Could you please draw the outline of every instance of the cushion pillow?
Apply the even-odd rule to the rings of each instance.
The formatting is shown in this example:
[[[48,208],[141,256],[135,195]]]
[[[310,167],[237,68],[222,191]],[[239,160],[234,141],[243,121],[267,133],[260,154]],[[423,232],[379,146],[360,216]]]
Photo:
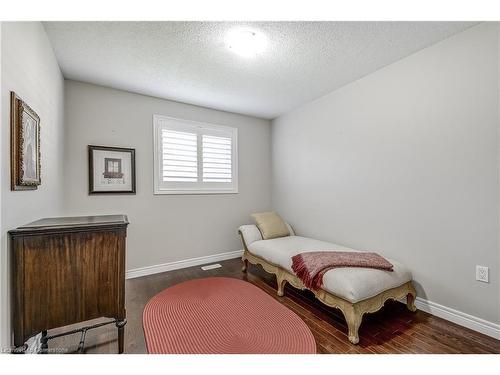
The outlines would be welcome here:
[[[276,212],[265,212],[261,213],[255,213],[251,215],[260,231],[264,240],[276,238],[281,237],[289,236],[290,234],[289,230],[286,224]]]

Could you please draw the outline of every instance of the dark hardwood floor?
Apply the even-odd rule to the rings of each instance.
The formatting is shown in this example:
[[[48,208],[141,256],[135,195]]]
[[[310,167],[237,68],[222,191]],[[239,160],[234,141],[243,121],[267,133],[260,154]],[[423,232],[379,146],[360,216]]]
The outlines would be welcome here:
[[[258,266],[250,265],[248,274],[241,273],[241,262],[238,258],[221,262],[222,268],[202,272],[200,266],[133,279],[126,281],[126,305],[128,322],[125,329],[125,353],[147,353],[142,326],[142,314],[144,306],[150,298],[163,289],[186,280],[214,276],[226,276],[245,280],[259,287],[296,313],[308,324],[316,340],[318,353],[490,353],[500,353],[500,341],[420,311],[413,313],[407,310],[405,305],[397,302],[387,302],[384,308],[379,312],[365,316],[360,329],[360,341],[358,345],[350,345],[346,335],[347,329],[345,321],[340,311],[325,306],[315,299],[312,293],[295,289],[287,285],[284,297],[277,297],[276,292],[276,284],[274,276],[266,273]],[[106,326],[87,332],[85,353],[117,353],[117,329],[112,326]],[[75,352],[81,335],[76,334],[49,341],[49,348],[61,351]],[[61,330],[52,330],[49,334],[57,333]]]

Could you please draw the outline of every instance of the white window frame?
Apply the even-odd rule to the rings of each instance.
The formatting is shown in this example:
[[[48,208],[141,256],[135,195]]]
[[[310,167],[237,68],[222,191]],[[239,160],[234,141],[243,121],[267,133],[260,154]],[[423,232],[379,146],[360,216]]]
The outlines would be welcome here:
[[[237,128],[214,124],[181,119],[162,115],[153,114],[154,170],[154,180],[153,182],[155,195],[171,194],[194,194],[198,195],[213,194],[234,194],[238,193],[238,147],[237,143],[238,133]],[[179,182],[169,183],[163,182],[162,173],[163,160],[162,149],[162,138],[160,133],[162,129],[182,131],[191,131],[197,133],[198,143],[197,153],[198,157],[198,182]],[[231,137],[232,172],[231,183],[207,182],[203,182],[202,134],[209,135]],[[167,127],[161,125],[165,122],[169,123]]]

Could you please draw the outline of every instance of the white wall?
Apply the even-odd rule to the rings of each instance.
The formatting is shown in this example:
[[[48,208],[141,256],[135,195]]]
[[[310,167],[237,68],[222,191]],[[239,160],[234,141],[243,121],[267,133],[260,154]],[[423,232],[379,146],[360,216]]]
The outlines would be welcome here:
[[[4,345],[8,343],[8,338],[7,334],[1,333],[2,332],[6,331],[7,323],[5,316],[7,312],[6,309],[4,296],[5,292],[5,287],[0,286],[0,343],[0,348],[4,347]],[[6,274],[6,268],[3,263],[4,259],[1,243],[0,244],[0,285],[6,285],[6,280],[4,277]],[[2,86],[2,71],[1,67],[2,57],[2,22],[0,22],[0,90]],[[2,214],[1,216],[2,208],[2,191],[1,176],[0,179],[0,233],[3,233],[2,224]],[[0,129],[3,129],[4,125],[3,120],[3,109],[0,103]],[[0,165],[3,166],[3,154],[2,156],[3,149],[1,139],[1,133],[0,135]]]
[[[1,142],[0,146],[1,156],[1,250],[0,267],[1,303],[0,340],[2,347],[10,345],[10,296],[9,267],[10,257],[7,245],[7,230],[42,217],[61,215],[62,211],[64,182],[63,177],[63,118],[64,82],[51,46],[43,27],[40,22],[2,22],[1,76]],[[36,111],[41,120],[41,141],[42,167],[41,171],[42,185],[35,191],[10,191],[10,91],[14,91]]]
[[[476,27],[404,59],[275,120],[272,127],[273,206],[291,222],[299,233],[359,248],[374,250],[407,263],[413,270],[421,297],[494,322],[500,322],[499,181],[499,127],[500,45],[496,26],[489,24]],[[39,23],[1,23],[1,124],[0,161],[2,166],[0,190],[0,246],[0,346],[10,344],[9,261],[6,230],[44,216],[127,213],[131,222],[128,240],[128,269],[241,249],[236,230],[239,224],[249,221],[249,212],[270,209],[270,129],[268,121],[178,103],[71,81],[64,83],[45,32]],[[239,195],[157,196],[152,195],[152,117],[154,113],[239,127]],[[42,121],[42,184],[36,192],[10,192],[9,90],[14,90],[38,112]],[[137,196],[87,196],[87,144],[133,147],[137,149]],[[473,280],[475,264],[489,265],[491,282],[484,285]],[[66,100],[66,120],[62,115]]]
[[[137,268],[242,249],[237,232],[238,225],[249,222],[251,212],[270,209],[270,125],[269,121],[179,103],[78,82],[66,81],[66,146],[65,163],[66,167],[65,204],[66,213],[72,215],[124,213],[128,215],[130,222],[127,245],[127,270]],[[191,120],[238,127],[239,167],[239,193],[214,195],[153,195],[153,142],[152,119],[153,113]],[[87,148],[88,144],[136,148],[137,195],[88,196],[88,169]]]
[[[416,53],[274,120],[272,127],[273,188],[272,199],[273,207],[289,220],[299,234],[315,237],[356,248],[375,251],[403,262],[412,269],[420,297],[492,322],[500,323],[499,200],[499,46],[497,24],[482,24]],[[490,284],[475,281],[475,264],[490,266]]]

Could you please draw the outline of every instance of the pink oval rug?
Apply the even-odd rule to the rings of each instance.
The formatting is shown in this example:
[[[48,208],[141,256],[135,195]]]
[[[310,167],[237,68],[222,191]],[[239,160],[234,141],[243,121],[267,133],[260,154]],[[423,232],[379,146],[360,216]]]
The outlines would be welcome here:
[[[166,289],[152,298],[145,307],[143,315],[143,325],[148,352],[154,354],[191,354],[274,353],[316,353],[316,345],[313,335],[305,323],[293,312],[254,285],[238,279],[219,277],[213,277],[184,282]]]

